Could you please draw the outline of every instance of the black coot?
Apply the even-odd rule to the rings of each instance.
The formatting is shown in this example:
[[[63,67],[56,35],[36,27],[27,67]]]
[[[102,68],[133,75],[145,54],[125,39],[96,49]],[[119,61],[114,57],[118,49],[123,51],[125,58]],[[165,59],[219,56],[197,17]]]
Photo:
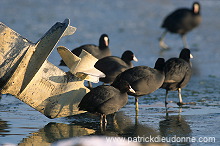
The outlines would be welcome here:
[[[165,71],[165,79],[163,84],[161,88],[166,89],[166,92],[165,105],[167,105],[168,93],[168,91],[173,91],[178,90],[179,102],[178,104],[179,106],[183,104],[181,94],[181,88],[184,88],[190,80],[192,73],[192,68],[190,60],[191,57],[192,59],[192,56],[189,49],[184,48],[180,53],[179,58],[171,58],[166,61],[165,64],[164,73]]]
[[[79,105],[78,104],[79,110],[89,111],[87,112],[93,113],[97,113],[101,114],[100,124],[101,123],[102,123],[104,119],[104,123],[106,123],[106,115],[111,114],[118,111],[120,109],[127,103],[128,97],[127,93],[128,91],[133,92],[135,92],[134,91],[128,83],[129,82],[123,81],[122,80],[119,84],[111,86],[107,85],[104,85],[98,86],[94,88],[84,96]]]
[[[165,49],[169,49],[169,47],[163,41],[165,36],[168,31],[172,33],[177,33],[181,35],[184,46],[186,48],[188,47],[187,44],[185,36],[185,34],[193,29],[198,26],[201,22],[200,8],[200,4],[198,2],[194,2],[192,6],[192,9],[185,8],[181,8],[176,10],[169,15],[165,18],[161,27],[166,29],[160,38],[160,46]]]
[[[113,83],[113,85],[117,85],[118,84],[122,81],[127,81],[135,91],[135,93],[132,93],[128,92],[129,95],[135,96],[136,110],[137,112],[138,110],[138,97],[141,96],[149,94],[160,88],[164,81],[165,77],[163,69],[164,68],[165,60],[162,58],[158,58],[155,64],[155,66],[156,67],[152,68],[145,66],[137,66],[129,69],[123,72],[117,76]]]
[[[73,49],[75,50],[70,51],[77,56],[78,56],[82,53],[81,52],[83,49],[91,54],[98,59],[100,59],[107,56],[110,56],[111,54],[109,47],[109,38],[107,34],[102,34],[99,40],[99,46],[91,44],[89,44],[83,45],[77,48]],[[66,66],[66,65],[63,60],[61,60],[59,65],[62,66]]]
[[[138,61],[133,52],[128,50],[122,54],[121,58],[114,56],[108,56],[101,59],[96,62],[95,67],[96,68],[104,73],[107,76],[104,78],[100,78],[100,82],[101,81],[105,83],[112,83],[118,74],[119,74],[129,68],[133,67],[132,60],[137,61]]]

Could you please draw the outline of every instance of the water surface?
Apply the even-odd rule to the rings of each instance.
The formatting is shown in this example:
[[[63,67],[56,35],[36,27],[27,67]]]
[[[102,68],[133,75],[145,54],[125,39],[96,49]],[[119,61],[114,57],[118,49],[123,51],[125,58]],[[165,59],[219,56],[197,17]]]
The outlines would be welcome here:
[[[13,143],[11,144],[25,145],[29,144],[38,145],[47,145],[65,139],[88,135],[93,136],[105,136],[132,137],[143,136],[147,137],[160,135],[166,137],[180,136],[181,137],[215,137],[215,143],[192,143],[188,142],[184,143],[172,143],[172,145],[219,145],[220,137],[219,133],[220,129],[219,125],[220,119],[220,105],[219,101],[220,91],[220,72],[219,68],[220,56],[219,42],[220,42],[219,32],[220,20],[216,18],[220,12],[219,6],[220,1],[210,0],[199,0],[202,6],[202,12],[203,20],[201,25],[187,35],[188,43],[194,57],[193,64],[194,75],[187,87],[183,89],[182,93],[184,102],[195,102],[197,105],[185,105],[181,110],[176,104],[178,101],[177,92],[170,92],[169,96],[169,100],[174,102],[169,104],[168,115],[164,106],[165,90],[160,89],[149,95],[141,97],[139,101],[140,109],[138,117],[136,117],[134,109],[134,98],[130,97],[127,105],[117,113],[114,121],[112,116],[108,117],[109,122],[105,130],[101,129],[99,123],[99,117],[95,115],[85,114],[66,118],[50,119],[23,103],[11,95],[3,95],[0,101],[0,144]],[[133,51],[139,60],[135,65],[145,65],[153,67],[155,62],[158,57],[163,57],[167,59],[171,57],[177,57],[182,47],[182,43],[179,35],[168,34],[165,40],[172,49],[161,54],[158,42],[159,37],[163,31],[160,26],[164,17],[172,10],[178,7],[191,7],[192,0],[185,1],[165,0],[126,1],[118,0],[113,2],[93,0],[90,1],[72,0],[57,1],[51,0],[46,1],[42,0],[35,1],[25,0],[2,0],[0,3],[0,21],[30,40],[35,42],[54,24],[59,21],[61,22],[66,18],[70,18],[72,26],[78,27],[74,35],[62,38],[58,44],[65,46],[71,49],[83,44],[90,43],[98,44],[98,39],[102,33],[107,33],[110,38],[110,47],[114,56],[121,56],[122,52],[129,49]],[[48,60],[58,66],[60,58],[55,48]],[[68,71],[68,68],[63,68],[63,70]]]

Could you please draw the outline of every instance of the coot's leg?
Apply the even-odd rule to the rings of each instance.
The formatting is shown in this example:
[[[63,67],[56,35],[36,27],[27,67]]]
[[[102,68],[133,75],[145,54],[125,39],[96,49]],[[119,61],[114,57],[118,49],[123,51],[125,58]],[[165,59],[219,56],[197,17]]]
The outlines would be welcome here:
[[[166,110],[166,117],[170,116],[167,114],[169,114],[168,109],[167,107]]]
[[[102,132],[104,132],[106,129],[107,122],[106,117],[106,115],[102,114],[101,113],[100,123],[100,127]]]
[[[167,108],[168,100],[167,102],[168,98],[168,90],[166,90],[166,91],[165,104],[166,109]]]
[[[185,35],[181,35],[182,40],[183,42],[184,48],[188,48],[188,45],[186,39],[186,35],[184,34]]]
[[[107,123],[106,115],[103,115],[104,120],[104,124],[108,124]]]
[[[167,50],[167,49],[171,49],[165,44],[164,40],[165,36],[166,35],[168,31],[166,29],[162,34],[160,38],[159,39],[159,43],[160,47]]]
[[[178,92],[179,102],[177,104],[180,106],[184,105],[183,104],[181,93],[181,88],[178,88]]]
[[[92,89],[92,84],[89,80],[88,82],[88,88],[91,89]]]
[[[105,115],[101,114],[100,117],[100,122],[101,126],[103,122],[103,116]]]
[[[100,119],[100,123],[102,124],[103,123],[107,123],[106,116],[107,115],[101,114]]]
[[[104,121],[103,126],[103,130],[106,131],[107,122],[106,115],[103,115],[104,120],[103,123]]]
[[[181,88],[178,88],[178,89],[179,102],[176,104],[181,107],[183,105],[196,105],[196,103],[194,102],[188,102],[186,103],[182,101],[181,90]]]
[[[138,113],[136,111],[135,121],[135,125],[138,125]]]
[[[135,109],[137,113],[139,111],[138,102],[138,98],[139,97],[135,96]]]
[[[107,120],[106,119],[106,115],[102,114],[101,115],[100,122],[100,126],[101,132],[105,132],[106,130]]]

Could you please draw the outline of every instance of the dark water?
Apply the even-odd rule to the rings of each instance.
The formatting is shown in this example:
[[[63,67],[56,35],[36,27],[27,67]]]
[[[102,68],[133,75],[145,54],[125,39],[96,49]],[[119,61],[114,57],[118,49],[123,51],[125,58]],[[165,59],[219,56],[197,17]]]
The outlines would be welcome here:
[[[188,43],[194,57],[193,62],[194,75],[187,87],[182,90],[183,102],[195,102],[197,105],[186,105],[180,109],[176,104],[178,100],[177,92],[170,92],[169,100],[174,102],[168,104],[169,108],[167,114],[164,105],[165,90],[160,89],[149,95],[141,97],[139,101],[140,107],[139,116],[135,117],[134,104],[134,98],[130,97],[127,105],[118,112],[113,120],[112,116],[109,116],[108,123],[106,130],[101,129],[99,123],[99,117],[95,115],[85,114],[66,118],[50,119],[26,105],[14,97],[9,95],[3,95],[0,101],[0,144],[11,143],[17,145],[49,145],[60,140],[86,135],[97,136],[105,135],[109,136],[130,137],[146,137],[159,135],[165,137],[194,137],[198,140],[200,137],[207,142],[198,142],[172,143],[172,145],[220,145],[220,103],[219,99],[220,93],[220,72],[219,68],[220,56],[219,42],[220,42],[219,32],[220,21],[217,17],[220,12],[220,1],[214,0],[199,0],[202,6],[202,12],[203,20],[201,25],[187,35]],[[191,7],[192,0],[183,1],[169,0],[142,0],[132,1],[114,0],[113,2],[93,0],[89,1],[75,0],[62,0],[64,1],[50,0],[46,1],[42,0],[35,1],[27,0],[2,0],[0,3],[0,21],[30,40],[35,42],[54,24],[58,21],[62,21],[66,18],[70,18],[72,26],[77,27],[77,31],[73,36],[69,36],[61,39],[58,45],[62,45],[71,49],[85,43],[92,43],[97,44],[99,36],[103,33],[107,33],[110,38],[110,46],[113,55],[120,56],[125,50],[129,49],[133,51],[139,60],[135,65],[147,65],[153,68],[155,60],[159,57],[167,58],[178,56],[182,46],[181,38],[177,35],[168,34],[165,40],[172,49],[161,54],[158,42],[158,38],[163,31],[160,27],[162,21],[166,14],[178,7]],[[58,66],[60,58],[55,48],[48,60]],[[215,137],[214,143],[209,139],[203,138]],[[67,71],[67,68],[60,68]]]

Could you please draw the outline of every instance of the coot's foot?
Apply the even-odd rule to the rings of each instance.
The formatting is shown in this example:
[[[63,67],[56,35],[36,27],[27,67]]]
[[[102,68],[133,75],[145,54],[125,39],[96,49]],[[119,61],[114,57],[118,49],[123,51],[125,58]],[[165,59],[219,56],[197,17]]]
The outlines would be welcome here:
[[[163,51],[164,50],[165,51],[166,50],[170,50],[171,49],[167,44],[166,45],[164,41],[159,41],[159,44]]]
[[[181,107],[183,105],[184,105],[186,104],[182,102],[178,102],[177,105]]]
[[[178,102],[177,104],[178,106],[187,105],[196,105],[196,103],[194,102],[182,103],[184,102]]]
[[[87,86],[86,87],[91,90],[92,88],[93,90],[93,87]]]

